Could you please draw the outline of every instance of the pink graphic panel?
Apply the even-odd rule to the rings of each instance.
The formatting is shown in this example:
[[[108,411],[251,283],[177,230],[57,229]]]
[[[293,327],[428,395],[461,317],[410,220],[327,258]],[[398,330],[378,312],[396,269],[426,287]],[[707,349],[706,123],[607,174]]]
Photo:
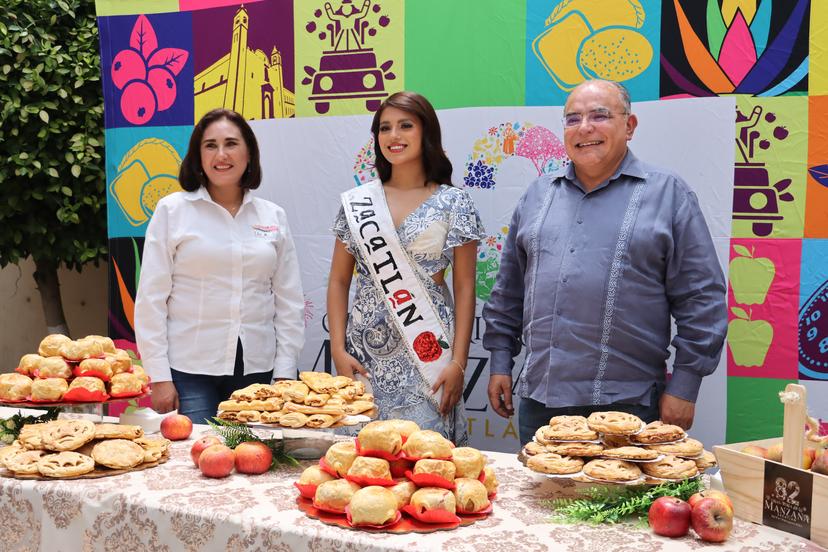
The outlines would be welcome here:
[[[801,239],[732,239],[730,249],[728,299],[728,376],[797,379],[797,329],[801,248]]]

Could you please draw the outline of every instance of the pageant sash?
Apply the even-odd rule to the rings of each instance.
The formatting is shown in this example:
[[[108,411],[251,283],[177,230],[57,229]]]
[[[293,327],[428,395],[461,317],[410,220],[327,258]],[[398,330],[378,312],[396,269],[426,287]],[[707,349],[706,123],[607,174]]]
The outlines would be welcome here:
[[[416,275],[410,259],[401,244],[386,202],[382,182],[376,180],[345,192],[341,196],[344,212],[354,241],[358,243],[365,259],[375,287],[387,300],[392,319],[408,348],[410,355],[424,379],[431,388],[452,358],[450,337],[440,318],[428,292]],[[442,386],[436,394],[430,396],[439,407],[442,393]]]

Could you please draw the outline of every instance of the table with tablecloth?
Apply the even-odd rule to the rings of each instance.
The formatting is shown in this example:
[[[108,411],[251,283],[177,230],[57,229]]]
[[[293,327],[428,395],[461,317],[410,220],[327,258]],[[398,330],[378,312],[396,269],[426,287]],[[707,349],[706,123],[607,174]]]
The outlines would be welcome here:
[[[186,551],[221,550],[301,551],[442,550],[454,552],[571,550],[656,551],[705,549],[706,544],[692,536],[674,540],[656,536],[644,525],[632,523],[596,526],[552,524],[546,499],[571,495],[577,488],[574,482],[559,483],[524,469],[513,454],[486,452],[501,483],[492,514],[484,520],[454,530],[420,534],[367,533],[330,526],[304,515],[296,506],[297,491],[293,485],[303,468],[291,467],[253,477],[235,473],[225,479],[210,479],[201,475],[188,454],[194,438],[209,428],[197,426],[192,439],[172,443],[169,462],[154,468],[106,478],[57,481],[37,481],[0,478],[0,550],[111,550],[115,552],[153,550]],[[815,551],[823,549],[799,537],[736,519],[731,537],[725,544],[710,547],[719,551]]]

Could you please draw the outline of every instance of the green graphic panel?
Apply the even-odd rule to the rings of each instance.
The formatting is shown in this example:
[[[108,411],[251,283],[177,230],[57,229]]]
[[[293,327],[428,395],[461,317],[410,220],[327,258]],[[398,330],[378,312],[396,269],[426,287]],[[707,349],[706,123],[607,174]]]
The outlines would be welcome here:
[[[766,237],[771,238],[802,238],[804,229],[808,142],[808,97],[759,98],[740,96],[737,101],[736,144],[736,163],[734,175],[733,218],[732,236],[740,238]]]
[[[524,105],[526,2],[505,2],[501,0],[478,0],[472,3],[437,0],[417,0],[406,2],[406,30],[405,34],[406,68],[405,80],[406,88],[423,94],[438,108],[509,105],[514,106]]]
[[[798,383],[798,380],[739,377],[729,377],[727,385],[727,423],[726,442],[730,443],[777,437],[781,436],[783,425],[783,406],[778,397],[779,391],[783,391],[788,383]]]
[[[179,12],[179,4],[178,0],[95,0],[96,12],[98,16],[142,14],[173,12]]]

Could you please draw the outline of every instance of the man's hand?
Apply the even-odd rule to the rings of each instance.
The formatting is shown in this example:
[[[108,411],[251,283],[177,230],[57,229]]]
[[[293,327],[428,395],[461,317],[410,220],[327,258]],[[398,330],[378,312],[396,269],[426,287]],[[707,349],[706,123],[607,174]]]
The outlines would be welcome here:
[[[159,413],[166,413],[178,409],[179,405],[178,394],[173,381],[165,381],[163,382],[156,382],[151,384],[152,393],[151,398],[153,410]]]
[[[504,418],[508,418],[514,415],[514,409],[512,403],[512,377],[509,375],[496,375],[490,375],[488,387],[488,395],[490,403],[497,414]]]
[[[676,425],[686,430],[690,429],[693,423],[695,408],[695,403],[664,393],[663,393],[659,403],[659,408],[661,420],[666,424]]]

